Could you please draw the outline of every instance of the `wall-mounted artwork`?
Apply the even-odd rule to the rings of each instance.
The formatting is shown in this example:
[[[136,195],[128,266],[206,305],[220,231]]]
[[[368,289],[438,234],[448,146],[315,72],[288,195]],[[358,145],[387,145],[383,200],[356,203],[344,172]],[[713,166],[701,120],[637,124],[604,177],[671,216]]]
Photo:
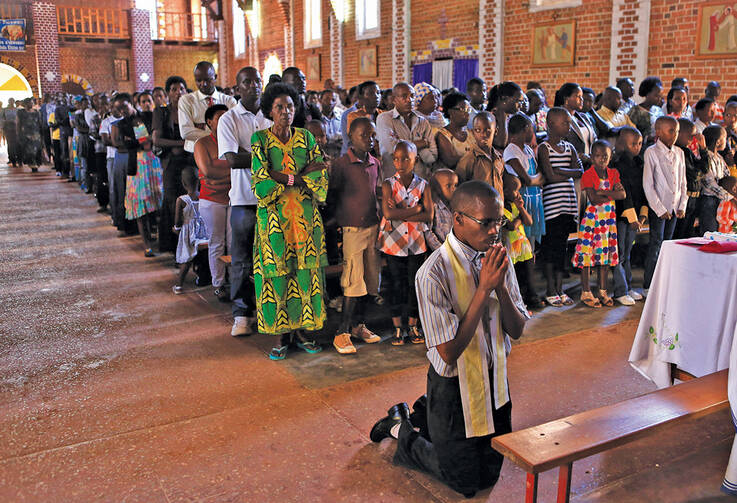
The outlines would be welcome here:
[[[378,77],[377,52],[377,46],[370,46],[368,47],[363,47],[359,49],[358,60],[358,75],[362,77]]]
[[[531,64],[534,66],[565,66],[574,64],[575,40],[575,20],[568,21],[538,24],[533,27],[532,34],[532,53]]]
[[[735,2],[710,2],[699,5],[698,30],[698,55],[704,57],[720,57],[737,54],[737,12],[735,12]]]
[[[114,77],[116,81],[129,81],[128,63],[128,59],[114,59]]]
[[[306,77],[308,81],[316,82],[321,81],[321,66],[320,54],[314,55],[307,55],[307,70]]]

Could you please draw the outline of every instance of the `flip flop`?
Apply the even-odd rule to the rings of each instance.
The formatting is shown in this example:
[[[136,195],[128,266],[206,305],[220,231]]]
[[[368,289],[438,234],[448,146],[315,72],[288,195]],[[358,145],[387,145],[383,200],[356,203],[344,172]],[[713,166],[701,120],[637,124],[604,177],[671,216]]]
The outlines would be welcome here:
[[[599,291],[601,302],[602,304],[607,307],[612,307],[614,304],[613,298],[609,297],[606,290],[601,290]]]
[[[602,306],[600,301],[590,292],[582,292],[581,297],[581,302],[589,307],[594,308],[601,308]]]
[[[556,295],[554,296],[546,296],[545,298],[545,302],[549,305],[553,307],[562,307],[563,305],[560,296]]]
[[[575,303],[572,298],[571,298],[566,294],[564,293],[560,295],[561,302],[566,306],[570,306],[575,304]]]

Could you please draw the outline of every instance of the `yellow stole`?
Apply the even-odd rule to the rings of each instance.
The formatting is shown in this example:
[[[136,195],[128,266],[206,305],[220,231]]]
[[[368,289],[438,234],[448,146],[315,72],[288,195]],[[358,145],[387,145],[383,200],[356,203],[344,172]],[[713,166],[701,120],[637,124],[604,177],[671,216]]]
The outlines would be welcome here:
[[[473,337],[457,362],[460,392],[464,416],[466,437],[469,438],[494,434],[493,409],[491,399],[493,395],[495,407],[499,408],[509,401],[505,338],[499,313],[499,302],[493,293],[489,301],[486,316],[480,320]],[[449,277],[449,282],[454,310],[460,321],[468,309],[477,286],[471,271],[472,264],[466,259],[455,236],[450,233],[441,250]],[[489,380],[488,343],[491,343],[493,383]],[[488,340],[485,336],[485,323],[491,335]]]

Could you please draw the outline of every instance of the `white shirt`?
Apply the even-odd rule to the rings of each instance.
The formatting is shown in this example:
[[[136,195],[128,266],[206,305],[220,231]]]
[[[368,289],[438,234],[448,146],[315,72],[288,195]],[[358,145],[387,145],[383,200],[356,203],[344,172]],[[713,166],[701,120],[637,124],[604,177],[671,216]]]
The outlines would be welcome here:
[[[233,97],[224,94],[216,90],[209,96],[203,94],[199,91],[182,96],[179,101],[178,108],[179,125],[181,137],[185,140],[184,148],[187,152],[194,153],[194,144],[197,140],[210,134],[209,128],[205,125],[203,129],[196,128],[196,124],[205,124],[204,116],[206,111],[209,106],[209,99],[212,99],[212,104],[224,104],[230,109],[236,106],[237,102]]]
[[[117,118],[111,115],[110,115],[102,120],[99,131],[100,135],[104,133],[111,135],[111,125],[122,118]],[[114,146],[106,146],[106,159],[113,159],[117,150]]]
[[[707,124],[697,118],[694,122],[694,133],[698,134],[702,134],[705,129],[709,126],[715,124],[712,122],[708,124]]]
[[[685,173],[685,163],[683,151],[675,145],[669,149],[658,139],[657,142],[646,150],[644,156],[643,188],[650,208],[659,216],[670,212],[685,211],[688,202],[687,185]]]
[[[416,111],[412,111],[411,128],[407,126],[403,118],[395,108],[378,115],[376,122],[377,139],[381,150],[383,175],[387,178],[395,173],[392,156],[395,147],[399,140],[414,142],[421,140],[428,142],[429,146],[418,151],[419,160],[428,168],[438,159],[437,146],[431,124],[423,117],[419,115]]]
[[[256,115],[245,109],[240,101],[236,106],[221,116],[217,126],[218,155],[222,160],[227,152],[238,153],[241,148],[251,153],[251,136],[257,131],[270,127],[272,122],[264,117],[260,109]],[[229,196],[231,205],[257,205],[257,200],[251,189],[251,168],[235,168],[230,170],[231,186]]]

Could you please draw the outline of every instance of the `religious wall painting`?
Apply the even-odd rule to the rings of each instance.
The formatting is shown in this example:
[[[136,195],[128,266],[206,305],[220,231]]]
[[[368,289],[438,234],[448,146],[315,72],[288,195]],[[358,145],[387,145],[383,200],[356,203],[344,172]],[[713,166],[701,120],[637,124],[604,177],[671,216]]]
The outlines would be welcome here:
[[[369,46],[367,47],[363,47],[359,49],[358,60],[358,75],[361,77],[378,77],[377,50],[377,46]]]
[[[532,41],[531,62],[532,66],[569,66],[574,64],[575,50],[575,20],[561,22],[543,23],[534,25],[532,29]]]
[[[737,2],[722,2],[710,2],[699,5],[698,30],[698,37],[697,44],[699,57],[722,57],[726,55],[737,55]]]
[[[306,65],[307,69],[306,74],[306,80],[314,82],[321,81],[321,65],[320,54],[307,55]]]

